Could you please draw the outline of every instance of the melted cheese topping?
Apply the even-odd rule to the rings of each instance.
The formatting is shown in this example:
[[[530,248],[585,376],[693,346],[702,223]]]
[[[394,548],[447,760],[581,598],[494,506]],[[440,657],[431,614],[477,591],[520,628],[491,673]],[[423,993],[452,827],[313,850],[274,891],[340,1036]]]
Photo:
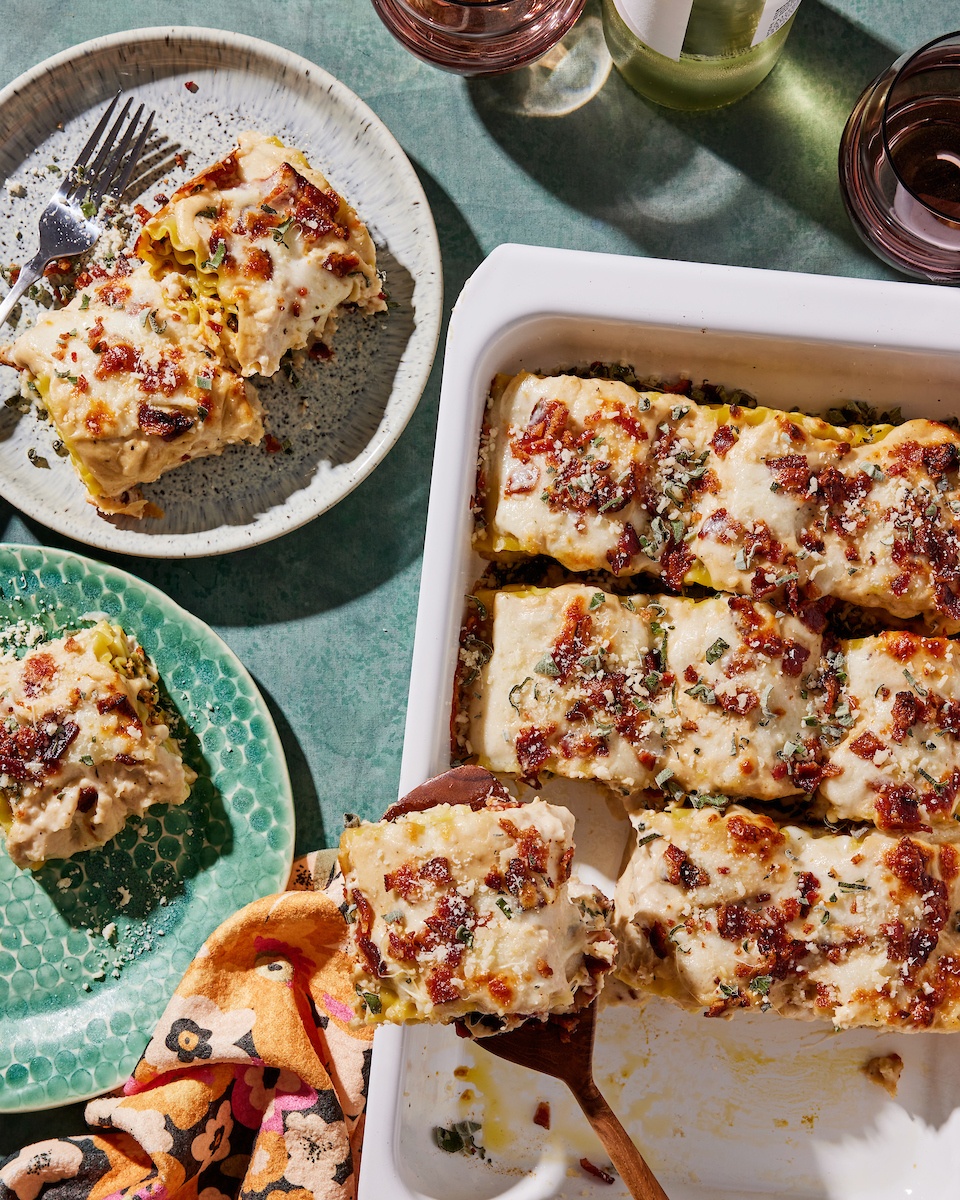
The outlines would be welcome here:
[[[709,810],[644,811],[636,815],[637,843],[616,891],[615,923],[621,945],[617,975],[638,993],[654,993],[711,1016],[729,1015],[740,1009],[772,1010],[787,1016],[828,1020],[838,1027],[864,1026],[905,1030],[951,1031],[960,1028],[960,934],[958,930],[960,855],[952,845],[935,846],[913,837],[896,838],[874,832],[861,837],[814,833],[792,826],[779,827],[767,818],[735,807],[722,814]]]
[[[467,806],[442,804],[428,810],[343,831],[339,855],[348,899],[356,908],[353,927],[359,1014],[369,1023],[418,1021],[447,1022],[476,1013],[504,1019],[540,1017],[582,1006],[600,989],[603,973],[612,965],[615,943],[605,923],[606,901],[593,890],[568,880],[573,852],[573,817],[567,810],[538,801],[525,805],[491,802],[492,806],[474,811]]]
[[[459,675],[460,711],[455,727],[461,752],[476,756],[481,765],[536,783],[541,772],[603,781],[626,792],[657,786],[771,799],[812,791],[821,776],[818,730],[826,694],[813,678],[822,666],[822,640],[795,619],[743,598],[695,601],[669,597],[618,597],[591,587],[573,585],[479,594],[488,622],[469,626],[462,645]]]
[[[38,393],[95,505],[103,512],[142,517],[149,509],[138,488],[188,459],[219,454],[228,444],[260,441],[263,435],[260,406],[253,387],[211,354],[212,335],[178,276],[156,281],[144,266],[129,273],[94,279],[62,309],[45,314],[4,353],[5,362],[26,372],[24,394]]]
[[[960,479],[960,435],[938,423],[916,419],[901,426],[835,427],[819,419],[770,410],[699,405],[676,396],[638,392],[621,383],[572,377],[542,378],[522,373],[510,381],[499,380],[491,396],[480,453],[478,488],[482,506],[475,545],[485,555],[547,553],[571,569],[658,574],[670,587],[699,583],[761,599],[781,595],[795,605],[824,595],[905,617],[922,615],[942,632],[960,632]]]
[[[830,752],[830,760],[842,773],[824,780],[820,791],[831,819],[868,820],[888,829],[956,834],[954,817],[960,806],[960,644],[945,639],[920,637],[904,632],[890,632],[850,643],[846,649],[845,669],[852,719],[842,743]]]
[[[64,858],[106,842],[119,832],[129,816],[145,812],[152,804],[180,805],[187,797],[196,774],[183,764],[179,749],[158,707],[157,674],[136,641],[120,628],[105,622],[40,646],[18,661],[0,661],[0,821],[5,831],[7,852],[18,866],[37,866],[49,858]]]
[[[335,314],[344,304],[354,304],[371,313],[385,310],[372,237],[353,209],[307,161],[301,152],[283,145],[278,139],[251,132],[240,134],[238,149],[182,186],[143,228],[135,250],[160,275],[170,271],[188,271],[199,294],[214,298],[228,310],[222,333],[225,349],[243,375],[275,373],[284,353],[332,336]]]

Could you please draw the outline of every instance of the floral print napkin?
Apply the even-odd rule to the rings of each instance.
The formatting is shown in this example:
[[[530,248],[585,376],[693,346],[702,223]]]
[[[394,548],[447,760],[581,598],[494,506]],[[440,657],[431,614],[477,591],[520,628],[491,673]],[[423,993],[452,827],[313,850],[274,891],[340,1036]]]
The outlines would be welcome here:
[[[355,1194],[373,1031],[350,1028],[352,994],[341,883],[332,850],[297,861],[288,891],[250,904],[218,928],[201,949],[180,984],[132,1076],[118,1094],[92,1100],[85,1111],[90,1133],[29,1145],[0,1165],[1,1200],[135,1200],[352,1200]]]

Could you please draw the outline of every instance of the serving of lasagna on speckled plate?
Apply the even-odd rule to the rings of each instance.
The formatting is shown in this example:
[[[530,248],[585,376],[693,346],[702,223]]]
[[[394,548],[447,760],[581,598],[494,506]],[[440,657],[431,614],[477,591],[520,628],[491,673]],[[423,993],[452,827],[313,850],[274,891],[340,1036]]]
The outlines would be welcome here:
[[[0,366],[0,489],[21,510],[69,537],[105,549],[156,557],[216,554],[260,543],[302,525],[340,500],[381,461],[415,409],[431,365],[439,329],[441,284],[437,238],[419,179],[390,133],[357,97],[315,65],[259,40],[199,28],[118,35],[103,46],[98,68],[84,46],[37,68],[40,78],[12,83],[0,105],[5,125],[18,133],[0,153],[0,178],[10,199],[0,230],[0,252],[7,281],[28,254],[38,218],[64,166],[75,159],[108,99],[113,66],[124,75],[134,99],[156,112],[153,134],[122,204],[108,197],[99,215],[105,231],[88,258],[54,262],[52,273],[29,290],[4,332],[4,361],[21,373]]]

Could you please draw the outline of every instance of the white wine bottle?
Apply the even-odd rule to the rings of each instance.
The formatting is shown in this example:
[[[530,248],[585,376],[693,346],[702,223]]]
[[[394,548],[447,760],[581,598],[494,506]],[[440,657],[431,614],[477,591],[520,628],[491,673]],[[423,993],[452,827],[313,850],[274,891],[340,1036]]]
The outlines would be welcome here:
[[[629,84],[640,94],[667,107],[690,110],[713,108],[734,102],[756,87],[776,64],[801,0],[603,0],[603,28],[613,61]]]

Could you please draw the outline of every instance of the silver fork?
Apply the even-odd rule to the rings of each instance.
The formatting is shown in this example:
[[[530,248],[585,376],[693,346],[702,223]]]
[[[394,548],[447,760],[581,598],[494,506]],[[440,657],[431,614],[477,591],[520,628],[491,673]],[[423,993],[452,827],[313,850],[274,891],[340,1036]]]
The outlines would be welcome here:
[[[108,190],[119,198],[127,184],[151,130],[155,112],[150,112],[138,136],[137,130],[146,107],[141,103],[131,119],[127,119],[134,99],[128,98],[106,136],[103,135],[120,99],[118,91],[58,189],[49,200],[39,219],[39,251],[20,271],[16,282],[0,305],[1,326],[25,291],[43,275],[44,268],[54,259],[75,256],[90,249],[104,232],[97,216],[100,204]]]

